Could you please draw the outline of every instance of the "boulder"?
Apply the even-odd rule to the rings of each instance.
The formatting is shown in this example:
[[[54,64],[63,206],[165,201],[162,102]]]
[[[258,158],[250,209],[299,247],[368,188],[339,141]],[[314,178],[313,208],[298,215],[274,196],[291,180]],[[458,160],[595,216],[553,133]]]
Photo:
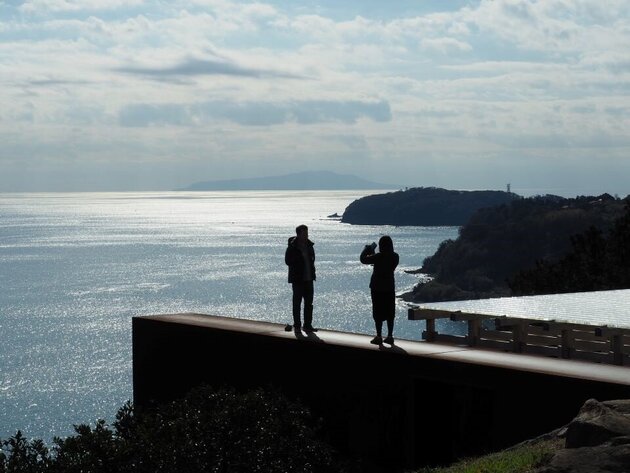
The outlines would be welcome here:
[[[543,467],[535,470],[535,473],[626,473],[630,472],[630,400],[620,400],[599,402],[591,398],[585,403],[576,417],[559,433],[566,437],[565,448],[556,452],[549,463]]]
[[[538,469],[535,473],[628,473],[630,470],[630,437],[619,437],[602,445],[594,447],[585,447],[573,449],[563,449],[556,452],[549,464],[542,468]]]
[[[576,417],[567,425],[566,438],[566,448],[575,448],[601,445],[613,438],[621,436],[630,436],[630,400],[620,400],[599,402],[591,398],[583,406]]]

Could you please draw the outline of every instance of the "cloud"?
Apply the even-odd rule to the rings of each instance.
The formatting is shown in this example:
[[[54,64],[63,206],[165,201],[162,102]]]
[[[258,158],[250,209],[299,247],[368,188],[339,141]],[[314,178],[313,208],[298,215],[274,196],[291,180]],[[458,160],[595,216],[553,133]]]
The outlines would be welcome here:
[[[284,103],[258,102],[248,102],[242,103],[218,101],[187,105],[177,104],[137,104],[125,106],[118,114],[120,126],[131,127],[145,127],[159,125],[190,126],[216,120],[226,120],[245,126],[269,126],[287,123],[297,123],[303,125],[334,122],[353,124],[362,118],[368,118],[376,122],[390,121],[392,117],[389,103],[382,101],[375,102],[355,101],[310,100]]]
[[[325,162],[350,172],[356,156],[380,169],[384,164],[404,176],[425,174],[417,159],[432,160],[436,175],[459,175],[458,164],[446,170],[445,163],[477,156],[502,156],[506,161],[519,154],[546,156],[553,163],[557,156],[627,156],[629,151],[630,109],[626,106],[630,92],[630,21],[627,0],[471,0],[414,2],[407,0],[377,7],[368,2],[303,2],[240,0],[175,0],[167,2],[112,0],[0,0],[6,13],[0,22],[0,104],[1,156],[10,154],[30,163],[33,155],[50,156],[55,148],[59,164],[74,160],[124,163],[134,161],[154,164],[157,159],[196,162],[220,156],[241,163],[230,172],[256,165],[265,170],[274,158],[281,166]],[[492,175],[485,166],[481,160],[478,173]],[[0,172],[0,185],[11,180]]]
[[[472,46],[465,42],[452,38],[445,37],[445,38],[432,38],[423,39],[420,44],[423,49],[430,51],[435,51],[444,54],[472,51]]]
[[[114,69],[119,72],[143,76],[161,80],[171,77],[187,77],[216,75],[233,76],[255,78],[287,78],[294,79],[303,78],[296,75],[280,71],[244,67],[228,61],[219,59],[206,59],[188,58],[174,65],[162,67],[136,66],[119,67]]]
[[[535,51],[553,57],[559,54],[582,54],[589,51],[605,51],[611,49],[623,49],[622,44],[627,44],[630,32],[627,28],[628,9],[626,0],[613,0],[605,2],[594,0],[546,0],[542,1],[520,0],[481,0],[477,6],[465,8],[453,14],[453,18],[470,25],[482,35],[492,35],[522,50]]]
[[[112,10],[122,8],[128,8],[142,5],[145,0],[27,0],[21,4],[19,8],[22,12],[29,13],[64,12],[74,12],[87,10],[91,11],[98,10]]]
[[[125,106],[119,113],[118,120],[120,125],[126,127],[145,127],[155,125],[170,125],[181,126],[192,125],[193,123],[189,107],[180,105],[170,104],[150,105],[152,104],[137,104]]]
[[[81,85],[86,85],[92,82],[83,80],[59,79],[35,79],[25,82],[29,85],[37,87],[41,87],[64,86],[68,85],[72,86]]]

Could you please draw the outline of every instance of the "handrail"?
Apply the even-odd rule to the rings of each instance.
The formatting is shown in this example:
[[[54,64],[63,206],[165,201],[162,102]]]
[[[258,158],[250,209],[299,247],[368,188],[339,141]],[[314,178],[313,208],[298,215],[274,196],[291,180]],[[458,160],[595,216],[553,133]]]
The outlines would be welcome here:
[[[617,365],[630,365],[630,329],[626,329],[604,326],[558,322],[554,320],[545,320],[474,314],[461,312],[419,308],[409,308],[408,313],[408,320],[425,321],[426,329],[422,334],[422,339],[428,342],[442,343],[484,348],[489,348],[518,353],[537,354],[568,359],[581,359]],[[468,325],[466,335],[455,335],[439,333],[434,322],[439,319],[447,319],[457,322],[464,322]]]

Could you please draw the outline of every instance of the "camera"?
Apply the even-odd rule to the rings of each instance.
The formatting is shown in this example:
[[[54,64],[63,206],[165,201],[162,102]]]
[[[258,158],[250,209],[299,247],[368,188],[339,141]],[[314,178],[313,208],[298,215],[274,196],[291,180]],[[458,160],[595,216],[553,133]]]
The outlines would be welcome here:
[[[377,245],[377,243],[375,242],[370,243],[372,244],[367,245],[373,252],[376,249]]]

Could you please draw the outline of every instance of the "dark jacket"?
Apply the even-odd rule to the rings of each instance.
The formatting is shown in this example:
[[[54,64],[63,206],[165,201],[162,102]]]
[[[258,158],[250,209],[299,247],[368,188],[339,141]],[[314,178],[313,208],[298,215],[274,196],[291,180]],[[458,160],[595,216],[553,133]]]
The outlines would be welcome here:
[[[304,266],[305,262],[301,251],[297,246],[296,236],[288,238],[288,245],[285,254],[285,262],[288,266],[288,282],[290,283],[303,282],[304,272]],[[316,280],[315,266],[314,264],[315,260],[314,243],[307,239],[307,253],[313,281]]]
[[[374,266],[369,288],[375,292],[391,292],[395,291],[395,286],[394,271],[399,262],[399,255],[393,251],[374,253],[374,251],[370,246],[366,246],[361,253],[360,258],[361,263],[366,264],[371,264]]]

